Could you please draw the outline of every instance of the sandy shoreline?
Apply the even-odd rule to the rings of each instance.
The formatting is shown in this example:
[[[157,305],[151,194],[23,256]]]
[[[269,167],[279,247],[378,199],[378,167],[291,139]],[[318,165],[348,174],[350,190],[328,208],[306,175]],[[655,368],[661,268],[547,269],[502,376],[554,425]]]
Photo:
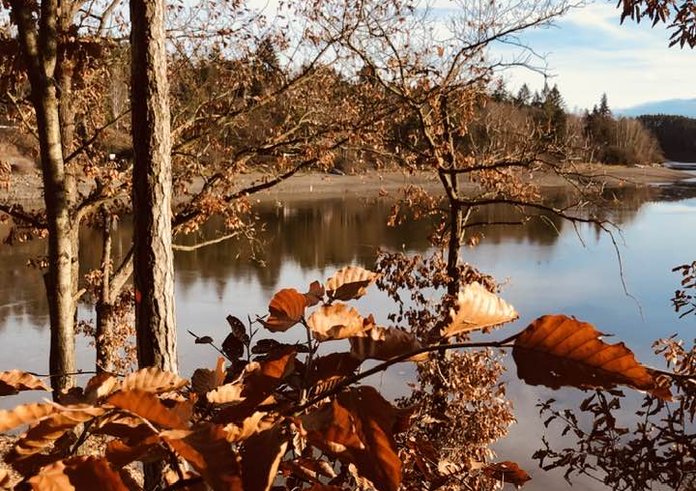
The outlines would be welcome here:
[[[393,195],[406,185],[417,185],[435,193],[442,193],[442,187],[434,173],[420,172],[409,174],[399,171],[372,171],[358,175],[338,175],[314,172],[298,174],[270,189],[254,194],[254,200],[258,202],[299,199],[303,200],[324,199],[334,197],[372,197]],[[664,167],[626,167],[584,164],[576,167],[575,171],[589,176],[609,186],[639,186],[651,184],[675,182],[696,177],[696,172],[669,169]],[[6,203],[19,203],[26,207],[42,207],[42,183],[38,174],[13,175],[9,189],[0,189],[0,200]],[[542,188],[561,188],[569,184],[558,175],[548,173],[534,178],[534,182]],[[262,178],[262,174],[250,173],[239,176],[239,187],[245,187],[257,182]],[[473,191],[474,185],[467,185]],[[465,183],[463,191],[468,190]]]

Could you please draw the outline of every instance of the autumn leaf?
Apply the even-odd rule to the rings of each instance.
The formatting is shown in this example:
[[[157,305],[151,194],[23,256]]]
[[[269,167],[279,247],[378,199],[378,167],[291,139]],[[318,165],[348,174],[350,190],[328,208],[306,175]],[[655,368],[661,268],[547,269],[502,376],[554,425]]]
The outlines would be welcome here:
[[[509,461],[503,461],[505,462],[493,463],[488,465],[482,470],[485,475],[489,477],[505,483],[509,483],[519,487],[523,486],[528,481],[532,479],[527,472],[520,468],[517,463]]]
[[[666,398],[664,391],[659,389],[653,377],[645,367],[638,363],[634,355],[623,343],[607,344],[600,339],[601,333],[590,324],[562,315],[548,315],[539,318],[533,322],[516,338],[512,355],[517,365],[519,378],[532,385],[543,385],[555,389],[564,386],[572,386],[582,388],[612,388],[619,384],[627,385],[642,390],[655,391],[656,395]]]
[[[354,308],[342,303],[333,303],[335,304],[320,306],[314,311],[307,321],[307,323],[315,339],[322,341],[341,339],[348,338],[356,335],[370,328],[372,324],[366,324],[364,320]]]
[[[227,435],[222,426],[208,423],[204,423],[189,430],[178,430],[161,432],[161,437],[184,459],[197,471],[214,490],[243,491],[240,466],[238,456],[227,439]]]
[[[517,319],[518,315],[514,308],[502,299],[489,291],[477,281],[467,285],[459,292],[454,308],[450,310],[451,322],[442,332],[442,337],[449,337],[480,329],[484,329],[506,323]]]
[[[224,409],[215,415],[215,421],[221,423],[231,423],[240,424],[248,417],[259,410],[259,406],[295,369],[295,350],[290,347],[283,350],[274,352],[256,364],[249,366],[243,375],[242,382],[241,401]]]
[[[91,456],[76,456],[56,462],[41,469],[40,473],[28,480],[32,488],[38,491],[84,489],[94,489],[96,482],[101,491],[129,491],[121,478],[119,473],[114,470],[104,458]]]
[[[400,355],[422,348],[421,344],[414,335],[398,328],[388,328],[375,326],[359,336],[354,336],[349,339],[353,356],[360,360],[371,359],[381,360],[385,361]],[[408,361],[423,361],[428,359],[428,353],[421,353],[421,354],[408,358]]]
[[[276,426],[254,434],[244,441],[241,451],[241,460],[244,491],[269,491],[277,475],[280,462],[286,451],[288,444],[288,439],[280,425]]]
[[[187,427],[187,422],[181,419],[180,415],[166,407],[155,394],[139,390],[134,390],[124,391],[122,390],[110,396],[106,402],[111,405],[130,412],[150,422],[166,428],[177,429],[183,429]]]
[[[89,421],[105,413],[105,409],[91,406],[79,406],[77,407],[71,407],[54,413],[43,419],[33,426],[22,436],[18,439],[13,448],[11,459],[14,460],[28,456],[41,451],[52,444],[68,431],[74,428],[79,424]]]
[[[140,418],[124,412],[115,412],[104,416],[100,418],[90,431],[94,434],[108,435],[122,440],[128,445],[133,446],[145,439],[154,434],[153,429]]]
[[[226,356],[231,360],[239,360],[244,354],[245,348],[250,340],[245,327],[241,320],[234,316],[228,315],[226,319],[231,329],[231,331],[223,342],[222,349]]]
[[[105,372],[93,376],[88,382],[84,389],[84,393],[85,401],[91,404],[95,403],[98,400],[109,395],[119,388],[120,386],[119,380],[112,374]]]
[[[105,458],[116,468],[121,468],[135,461],[140,461],[145,463],[158,461],[166,457],[166,452],[162,445],[158,435],[152,435],[131,446],[117,439],[109,441],[106,446],[104,453]]]
[[[332,465],[328,462],[324,460],[318,460],[300,457],[294,460],[283,461],[280,467],[284,477],[293,474],[312,483],[321,484],[318,478],[322,476],[331,479],[336,477],[336,473]]]
[[[400,425],[400,415],[393,406],[382,397],[376,389],[367,386],[355,388],[340,394],[330,403],[300,418],[302,426],[306,431],[308,440],[323,451],[333,455],[345,462],[354,464],[359,475],[368,480],[380,491],[396,491],[401,482],[401,462],[397,454],[393,433]]]
[[[230,383],[221,386],[207,393],[206,396],[207,400],[211,403],[218,404],[223,404],[243,401],[245,399],[242,396],[243,385],[240,383]]]
[[[318,281],[315,281],[310,284],[308,292],[304,294],[306,301],[306,306],[309,307],[313,306],[319,303],[323,299],[325,292],[324,286]]]
[[[44,383],[44,382],[33,375],[19,370],[12,370],[0,372],[0,396],[4,396],[16,394],[21,391],[38,390],[51,391]]]
[[[4,469],[0,469],[0,488],[1,490],[5,490],[12,489],[11,482],[12,481],[10,475],[8,471]]]
[[[289,289],[283,289],[276,293],[269,304],[269,317],[262,323],[266,328],[273,332],[283,332],[298,323],[302,318],[306,305],[306,301],[305,296],[298,292],[297,290],[288,288]]]
[[[175,374],[161,370],[155,367],[149,367],[137,371],[125,377],[121,384],[122,391],[138,390],[157,394],[171,391],[179,389],[185,386],[188,382]]]
[[[33,403],[20,405],[10,410],[0,410],[0,432],[5,432],[21,425],[32,424],[44,418],[57,411],[56,406],[46,403]]]
[[[221,385],[224,381],[226,376],[225,361],[224,357],[218,357],[217,364],[215,370],[200,368],[195,370],[191,378],[191,387],[193,392],[201,396],[202,396]]]
[[[348,266],[339,270],[330,278],[326,281],[326,293],[330,299],[346,301],[359,298],[365,295],[367,287],[376,280],[377,274],[363,268],[354,266]]]

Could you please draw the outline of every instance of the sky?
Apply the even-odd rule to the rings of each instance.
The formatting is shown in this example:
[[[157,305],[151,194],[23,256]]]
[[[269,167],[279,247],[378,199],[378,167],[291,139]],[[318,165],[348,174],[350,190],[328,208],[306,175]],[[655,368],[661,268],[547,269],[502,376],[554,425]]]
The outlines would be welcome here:
[[[573,9],[549,27],[534,30],[524,34],[520,39],[543,57],[548,70],[550,85],[557,84],[569,110],[580,110],[591,107],[599,102],[602,93],[606,92],[611,109],[620,109],[651,101],[696,98],[696,49],[668,47],[669,32],[662,23],[651,29],[648,20],[638,25],[628,19],[621,26],[620,13],[614,1],[590,3],[583,7]],[[533,90],[543,88],[544,76],[528,70],[514,69],[501,74],[514,93],[525,81]]]

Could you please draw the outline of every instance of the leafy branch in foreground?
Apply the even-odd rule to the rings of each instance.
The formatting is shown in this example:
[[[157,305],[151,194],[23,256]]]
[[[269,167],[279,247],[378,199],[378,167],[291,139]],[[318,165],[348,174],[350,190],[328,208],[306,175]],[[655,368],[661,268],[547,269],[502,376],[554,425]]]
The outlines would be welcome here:
[[[504,482],[522,486],[530,477],[514,463],[471,459],[464,463],[445,460],[435,449],[439,442],[424,435],[408,436],[419,406],[396,407],[370,385],[359,385],[365,378],[403,360],[426,365],[429,358],[456,348],[512,348],[521,378],[536,384],[610,388],[618,384],[645,390],[668,400],[670,391],[661,388],[652,372],[639,364],[623,344],[605,344],[592,326],[561,315],[543,316],[521,332],[502,340],[471,343],[455,339],[469,332],[503,324],[518,317],[513,307],[478,283],[470,283],[458,294],[435,342],[423,345],[415,333],[401,328],[379,326],[372,315],[364,317],[346,302],[362,297],[379,276],[356,266],[339,270],[325,285],[314,281],[305,293],[290,288],[278,291],[269,302],[269,315],[249,322],[248,331],[239,319],[228,317],[231,331],[219,349],[224,355],[213,369],[198,368],[189,381],[151,367],[121,378],[105,372],[93,377],[84,388],[72,390],[59,402],[23,404],[0,413],[0,431],[5,432],[29,424],[5,459],[33,489],[80,488],[97,481],[113,489],[141,489],[127,472],[133,462],[166,462],[164,489],[192,488],[204,483],[216,490],[242,490],[299,489],[321,491],[361,488],[395,491],[416,475],[425,489],[438,489],[467,478],[478,479],[480,490]],[[47,389],[40,379],[22,372],[0,372],[0,394]],[[295,326],[303,327],[307,339],[290,345],[271,338],[255,339],[261,330],[286,332]],[[351,350],[320,354],[320,345],[347,339]],[[100,442],[98,455],[79,455],[80,450],[90,439]],[[359,371],[367,359],[381,361],[378,365]],[[199,343],[212,344],[212,338],[196,336]]]

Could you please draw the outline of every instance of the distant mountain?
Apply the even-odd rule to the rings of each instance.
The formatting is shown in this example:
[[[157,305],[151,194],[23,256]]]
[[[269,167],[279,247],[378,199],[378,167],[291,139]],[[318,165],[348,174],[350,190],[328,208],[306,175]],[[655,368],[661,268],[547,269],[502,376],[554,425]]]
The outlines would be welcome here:
[[[648,102],[631,107],[622,109],[617,109],[612,112],[619,116],[625,116],[636,117],[642,115],[653,115],[657,114],[674,115],[678,115],[692,118],[696,118],[696,98],[692,99],[673,99],[660,101]]]

